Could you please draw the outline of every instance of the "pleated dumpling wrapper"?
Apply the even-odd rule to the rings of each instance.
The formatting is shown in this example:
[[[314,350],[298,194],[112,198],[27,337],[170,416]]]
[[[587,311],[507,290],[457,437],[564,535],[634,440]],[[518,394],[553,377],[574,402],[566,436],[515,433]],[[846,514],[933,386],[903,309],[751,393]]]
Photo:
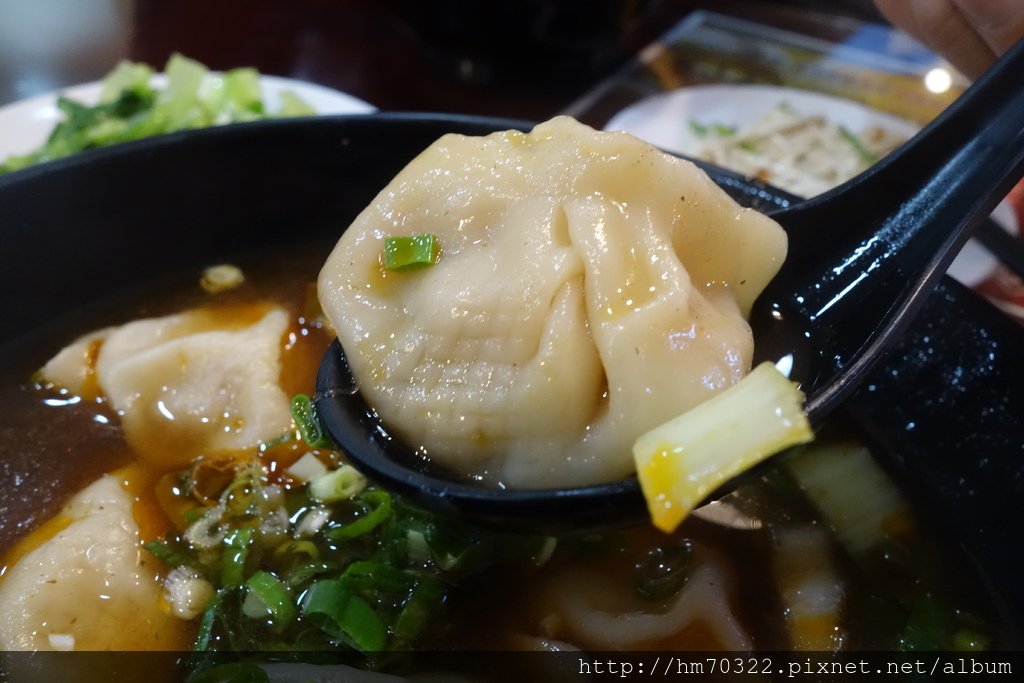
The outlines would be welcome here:
[[[594,484],[623,478],[636,470],[630,448],[640,435],[739,381],[751,369],[753,340],[746,318],[753,302],[784,261],[787,237],[778,224],[760,213],[739,206],[695,165],[671,156],[628,134],[596,131],[565,116],[538,125],[532,132],[504,131],[484,137],[445,135],[403,169],[344,233],[319,275],[319,298],[336,330],[364,396],[391,430],[439,464],[470,477],[518,488],[545,488]],[[433,266],[393,271],[384,264],[387,238],[433,235],[440,249]]]

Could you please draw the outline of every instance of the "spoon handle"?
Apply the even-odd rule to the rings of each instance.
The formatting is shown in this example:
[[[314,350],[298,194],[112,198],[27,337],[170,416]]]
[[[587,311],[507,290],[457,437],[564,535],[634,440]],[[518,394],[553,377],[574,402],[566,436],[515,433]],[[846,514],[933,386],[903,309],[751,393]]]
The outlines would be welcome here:
[[[787,291],[776,301],[813,325],[822,357],[833,369],[820,375],[832,379],[821,386],[807,385],[809,411],[828,412],[827,405],[838,404],[873,365],[884,345],[907,324],[975,227],[1020,178],[1024,169],[1024,41],[1020,41],[945,111],[897,151],[851,181],[824,195],[772,214],[790,233],[791,250],[779,279]]]

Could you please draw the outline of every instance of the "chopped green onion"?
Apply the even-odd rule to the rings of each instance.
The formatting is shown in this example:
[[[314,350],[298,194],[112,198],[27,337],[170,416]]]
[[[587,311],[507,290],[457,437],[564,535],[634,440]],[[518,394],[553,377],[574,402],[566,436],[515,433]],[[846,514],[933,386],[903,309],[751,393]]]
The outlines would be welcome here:
[[[814,435],[803,409],[803,393],[771,363],[764,361],[739,382],[694,408],[640,436],[634,444],[633,452],[640,484],[655,526],[666,533],[672,532],[695,506],[723,482],[785,448],[812,440]]]
[[[308,540],[292,540],[281,544],[274,551],[274,558],[280,560],[288,558],[293,559],[303,556],[310,560],[315,560],[319,559],[320,553],[315,544]]]
[[[195,643],[193,649],[197,652],[202,652],[210,649],[210,642],[214,625],[220,609],[223,603],[226,592],[225,590],[219,590],[214,596],[207,605],[200,619],[198,631]]]
[[[226,587],[240,586],[243,582],[245,565],[254,536],[254,528],[242,528],[236,530],[225,539],[226,548],[223,557],[221,571],[221,586]]]
[[[394,638],[402,643],[410,643],[416,640],[426,628],[431,616],[443,602],[444,594],[443,586],[439,581],[424,577],[413,589],[406,604],[396,620],[393,629]]]
[[[415,583],[415,577],[391,566],[376,561],[357,561],[350,564],[339,579],[345,586],[360,592],[367,591],[392,594],[407,593]]]
[[[288,588],[275,576],[265,571],[260,570],[253,574],[246,582],[251,594],[257,596],[263,604],[278,627],[286,626],[294,619],[296,610],[293,597]]]
[[[143,546],[148,552],[169,567],[188,566],[196,562],[193,557],[163,541],[150,541]]]
[[[220,496],[220,501],[227,516],[246,516],[256,511],[256,504],[258,500],[258,493],[261,486],[259,480],[262,473],[261,469],[246,466],[240,469],[238,474]]]
[[[739,148],[750,153],[755,154],[760,153],[756,145],[753,141],[747,140],[743,140],[737,143],[737,145]]]
[[[319,476],[310,482],[310,494],[312,498],[328,504],[351,499],[363,491],[367,485],[367,480],[359,471],[350,465],[346,464],[339,468]]]
[[[375,652],[383,649],[387,638],[387,631],[385,625],[369,605],[336,580],[327,580],[314,583],[305,594],[302,607],[303,615],[330,637],[350,644],[362,652]]]
[[[436,263],[440,252],[440,247],[436,236],[432,234],[422,234],[410,237],[385,237],[384,254],[384,265],[388,270],[397,271],[415,270],[430,266]]]
[[[296,439],[296,435],[294,431],[289,431],[265,442],[259,443],[259,452],[264,453],[280,445],[294,441]]]
[[[839,131],[843,137],[847,140],[864,162],[870,165],[877,163],[879,161],[879,157],[866,148],[861,140],[854,133],[844,126],[839,126]]]
[[[359,517],[343,526],[334,528],[327,532],[329,537],[335,541],[355,538],[370,532],[390,516],[392,507],[391,497],[387,492],[379,490],[372,490],[364,492],[359,499],[366,504],[364,516]]]
[[[316,414],[315,408],[310,397],[304,394],[296,394],[291,401],[291,414],[300,432],[303,441],[312,448],[323,448],[330,449],[334,448],[334,444],[324,430]]]

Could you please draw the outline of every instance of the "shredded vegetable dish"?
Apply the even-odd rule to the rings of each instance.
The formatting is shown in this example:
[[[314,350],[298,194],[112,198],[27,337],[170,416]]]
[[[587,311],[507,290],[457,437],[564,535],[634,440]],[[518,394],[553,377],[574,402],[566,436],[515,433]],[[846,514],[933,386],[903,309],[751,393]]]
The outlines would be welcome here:
[[[820,194],[854,177],[904,142],[906,138],[879,126],[861,131],[853,131],[822,116],[805,116],[783,102],[747,127],[739,129],[713,122],[690,121],[690,127],[704,142],[696,157],[764,181],[799,196],[810,197]]]

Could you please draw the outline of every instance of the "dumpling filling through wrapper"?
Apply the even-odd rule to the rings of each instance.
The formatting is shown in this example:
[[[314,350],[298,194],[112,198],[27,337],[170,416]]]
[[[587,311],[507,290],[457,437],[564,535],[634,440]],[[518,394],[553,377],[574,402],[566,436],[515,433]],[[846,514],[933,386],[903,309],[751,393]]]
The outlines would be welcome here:
[[[786,234],[774,221],[735,202],[693,164],[665,154],[629,134],[598,132],[563,116],[538,126],[530,133],[504,132],[481,138],[447,134],[403,169],[344,233],[320,274],[318,296],[345,350],[364,397],[398,436],[423,449],[433,462],[477,479],[523,489],[596,484],[623,478],[635,470],[630,447],[638,436],[736,383],[750,370],[754,343],[746,318],[753,302],[782,264],[786,250]],[[397,273],[382,265],[386,237],[435,234],[442,250],[435,266]]]

